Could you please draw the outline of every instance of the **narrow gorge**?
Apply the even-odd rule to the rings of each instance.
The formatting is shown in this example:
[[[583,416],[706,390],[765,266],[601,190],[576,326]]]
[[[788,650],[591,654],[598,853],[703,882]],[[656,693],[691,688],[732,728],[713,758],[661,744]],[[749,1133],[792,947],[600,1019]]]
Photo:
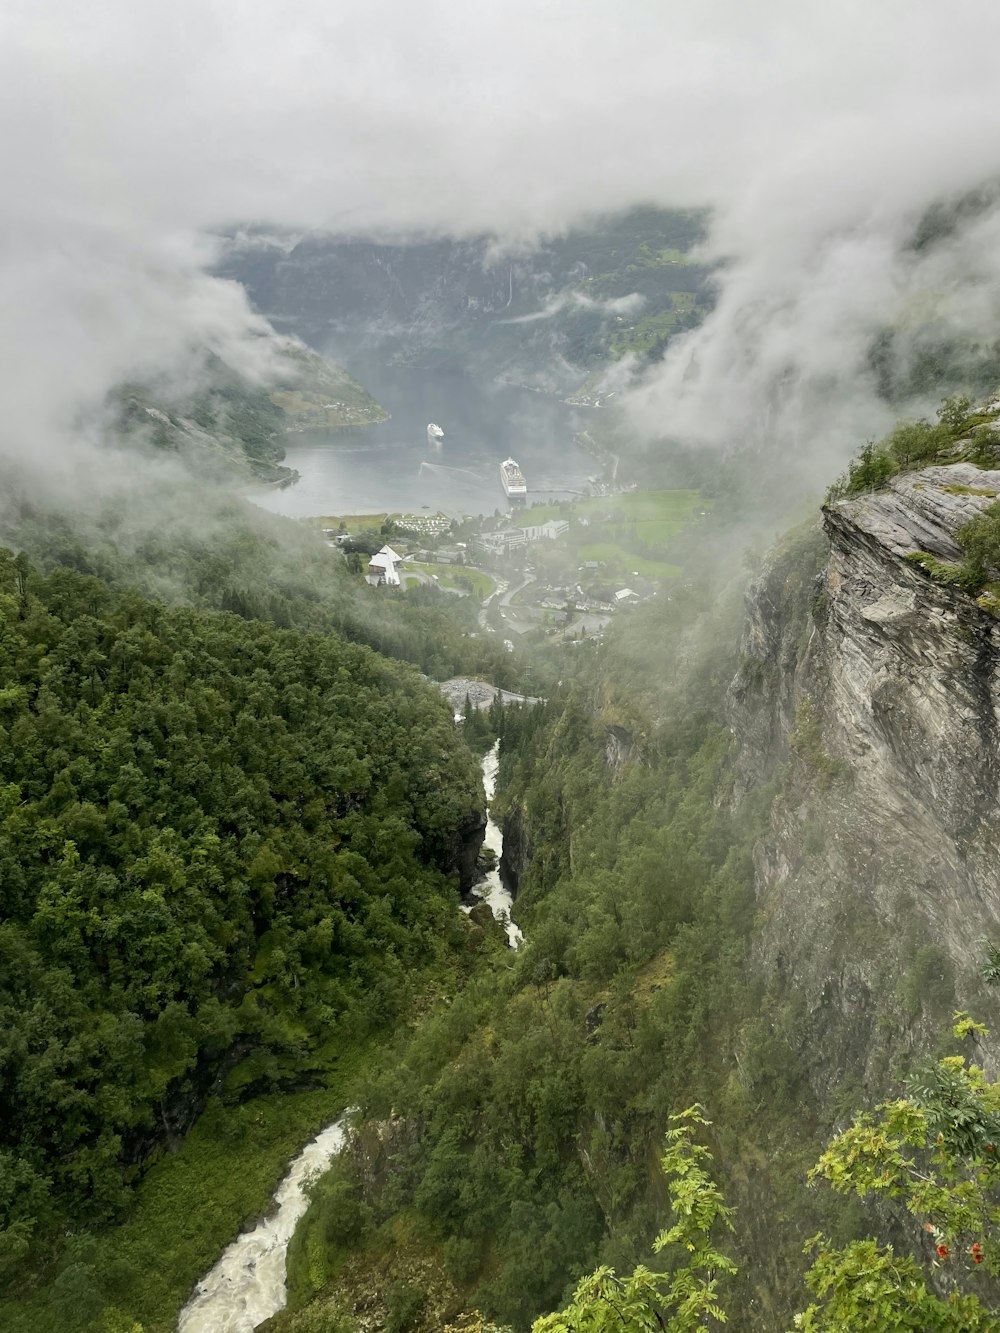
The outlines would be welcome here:
[[[270,1211],[255,1227],[236,1238],[201,1282],[179,1316],[178,1333],[249,1333],[286,1306],[286,1254],[296,1226],[309,1206],[309,1185],[317,1179],[349,1142],[351,1110],[347,1110],[310,1141],[292,1162],[274,1194]],[[513,899],[501,883],[499,866],[503,851],[503,834],[489,814],[495,790],[500,741],[495,742],[481,762],[487,814],[483,845],[496,856],[485,878],[472,885],[469,896],[488,906],[494,920],[505,930],[511,948],[516,949],[524,938],[510,915]],[[463,861],[462,880],[475,878]],[[461,910],[471,912],[475,907],[471,903]]]

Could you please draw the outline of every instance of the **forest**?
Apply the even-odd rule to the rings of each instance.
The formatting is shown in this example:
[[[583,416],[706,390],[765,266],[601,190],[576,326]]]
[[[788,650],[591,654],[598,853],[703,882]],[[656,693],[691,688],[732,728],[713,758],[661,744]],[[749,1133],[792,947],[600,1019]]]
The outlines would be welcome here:
[[[783,768],[737,801],[726,693],[738,670],[747,567],[732,474],[722,474],[704,522],[670,539],[686,575],[586,651],[528,658],[496,649],[466,601],[429,588],[398,597],[360,584],[314,535],[214,492],[133,490],[70,516],[24,501],[2,566],[3,886],[3,1238],[0,1319],[17,1333],[165,1331],[210,1254],[260,1209],[289,1155],[348,1100],[362,1109],[356,1141],[319,1185],[289,1253],[290,1306],[273,1324],[292,1333],[349,1329],[359,1283],[377,1284],[386,1328],[420,1333],[461,1312],[519,1331],[563,1305],[581,1319],[579,1285],[589,1272],[641,1273],[673,1198],[662,1146],[675,1116],[695,1101],[705,1109],[698,1136],[738,1222],[710,1297],[739,1327],[772,1328],[809,1302],[801,1238],[822,1230],[828,1268],[866,1235],[866,1204],[802,1185],[837,1124],[810,1086],[800,1003],[787,981],[749,968],[755,925],[753,856],[775,799],[842,779],[824,765],[804,714]],[[482,819],[476,755],[501,737],[497,816],[522,851],[516,912],[527,942],[516,955],[456,913],[458,841]],[[462,731],[421,673],[477,675],[546,698],[539,708],[466,712]],[[806,625],[824,543],[810,520],[768,555],[773,579]],[[977,429],[971,404],[950,403],[937,426],[902,427],[874,452],[905,467]],[[922,971],[915,959],[911,1002],[947,1028],[947,998]],[[966,1221],[936,1225],[939,1245],[975,1243]],[[656,1283],[685,1271],[668,1246],[651,1261]],[[969,532],[969,557],[991,565],[990,533]],[[212,1215],[189,1227],[185,1214],[205,1193]],[[853,1114],[862,1090],[848,1085],[835,1111]],[[855,494],[865,452],[840,489]],[[942,1036],[942,1050],[957,1059],[963,1042]]]
[[[0,1014],[0,1158],[0,1281],[16,1303],[53,1255],[53,1236],[119,1222],[131,1207],[131,1187],[165,1144],[175,1148],[212,1095],[239,1101],[262,1090],[302,1087],[331,1057],[391,1022],[409,995],[409,975],[454,947],[461,840],[475,840],[483,818],[477,762],[455,731],[447,704],[415,671],[332,634],[286,629],[228,614],[165,605],[62,566],[42,575],[24,555],[0,552]]]

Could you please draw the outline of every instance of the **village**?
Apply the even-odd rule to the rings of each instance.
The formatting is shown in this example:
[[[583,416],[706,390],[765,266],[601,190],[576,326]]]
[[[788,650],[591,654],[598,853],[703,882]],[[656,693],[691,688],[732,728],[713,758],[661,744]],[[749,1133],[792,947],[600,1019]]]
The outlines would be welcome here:
[[[598,641],[614,618],[657,595],[669,595],[669,587],[684,571],[669,559],[670,544],[685,527],[707,516],[706,503],[696,491],[636,491],[581,501],[523,506],[486,518],[453,520],[444,515],[372,515],[320,521],[329,544],[340,548],[366,583],[389,592],[431,585],[450,595],[475,598],[480,603],[479,620],[484,630],[498,634],[511,650],[520,641],[551,641],[569,645]]]

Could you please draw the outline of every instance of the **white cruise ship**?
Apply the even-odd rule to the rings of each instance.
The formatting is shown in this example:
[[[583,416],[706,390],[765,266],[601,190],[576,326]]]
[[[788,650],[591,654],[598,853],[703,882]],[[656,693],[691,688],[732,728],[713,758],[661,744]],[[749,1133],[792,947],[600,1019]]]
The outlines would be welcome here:
[[[509,458],[500,464],[500,474],[503,487],[508,498],[526,498],[527,490],[525,478],[518,463],[513,458]]]
[[[440,446],[445,434],[442,428],[434,422],[427,424],[427,438],[430,445],[436,447]]]

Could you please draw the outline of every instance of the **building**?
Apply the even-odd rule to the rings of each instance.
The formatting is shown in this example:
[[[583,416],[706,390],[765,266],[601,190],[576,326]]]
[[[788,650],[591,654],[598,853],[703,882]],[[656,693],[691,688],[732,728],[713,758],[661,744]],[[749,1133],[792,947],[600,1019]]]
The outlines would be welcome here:
[[[477,534],[472,538],[473,548],[486,554],[498,555],[509,554],[512,550],[522,547],[526,544],[525,528],[511,527]]]
[[[403,558],[386,544],[378,553],[371,557],[368,565],[366,579],[372,585],[400,586],[400,578],[398,568]]]
[[[569,523],[565,520],[550,520],[538,525],[528,525],[522,530],[526,533],[527,540],[532,541],[547,539],[553,540],[566,534],[569,530]]]
[[[626,587],[615,592],[615,601],[619,606],[637,603],[640,599],[638,594],[631,589]]]

